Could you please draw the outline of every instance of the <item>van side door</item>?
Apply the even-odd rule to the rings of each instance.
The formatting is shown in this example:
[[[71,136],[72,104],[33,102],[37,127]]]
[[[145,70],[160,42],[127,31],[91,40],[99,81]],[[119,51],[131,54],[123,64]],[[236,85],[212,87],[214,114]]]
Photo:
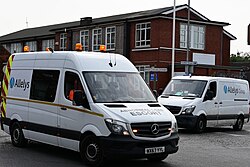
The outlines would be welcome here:
[[[207,115],[207,125],[210,126],[216,126],[218,123],[218,115],[219,111],[218,96],[217,81],[210,81],[206,91],[205,94],[203,101],[204,105],[204,108]]]
[[[89,104],[85,94],[85,89],[84,89],[80,75],[77,71],[71,70],[64,70],[63,75],[62,85],[60,93],[60,103],[58,119],[59,135],[59,146],[66,148],[72,149],[77,151],[79,148],[79,144],[81,132],[81,130],[84,126],[84,125],[87,121],[85,116],[84,113],[86,111],[85,108],[89,108]],[[83,99],[83,103],[81,104],[77,104],[74,100],[75,95],[80,93],[79,92],[82,92],[80,94],[84,97]]]
[[[58,122],[57,123],[58,112],[57,108],[58,100],[56,96],[58,88],[58,83],[60,72],[60,70],[52,70],[34,69],[33,72],[32,78],[30,95],[29,112],[28,117],[29,115],[29,121],[28,126],[30,137],[31,139],[42,142],[51,144],[57,146],[58,144],[57,136],[58,132],[57,126]]]
[[[237,117],[237,115],[241,110],[244,105],[244,103],[247,104],[247,101],[240,100],[244,98],[244,96],[242,97],[237,91],[239,90],[236,88],[240,88],[240,84],[236,84],[235,82],[223,81],[219,81],[219,98],[220,96],[219,105],[219,115],[218,119],[219,125],[234,125],[236,121]]]

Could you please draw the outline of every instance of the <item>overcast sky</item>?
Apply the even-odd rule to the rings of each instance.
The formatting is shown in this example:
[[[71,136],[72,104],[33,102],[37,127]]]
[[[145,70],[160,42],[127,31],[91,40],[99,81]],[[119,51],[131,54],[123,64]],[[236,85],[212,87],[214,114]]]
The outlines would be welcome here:
[[[83,17],[91,17],[95,18],[140,11],[153,9],[172,6],[174,1],[175,0],[101,0],[58,0],[2,0],[0,3],[1,8],[0,11],[0,36],[8,34],[26,28],[26,18],[28,21],[28,28],[43,26],[60,23],[76,21]],[[231,42],[231,53],[244,52],[250,52],[250,46],[247,45],[247,27],[250,22],[250,0],[190,0],[191,7],[193,8],[212,21],[218,21],[231,23],[232,24],[223,28],[236,37],[238,39]],[[176,5],[187,4],[189,0],[176,0]]]

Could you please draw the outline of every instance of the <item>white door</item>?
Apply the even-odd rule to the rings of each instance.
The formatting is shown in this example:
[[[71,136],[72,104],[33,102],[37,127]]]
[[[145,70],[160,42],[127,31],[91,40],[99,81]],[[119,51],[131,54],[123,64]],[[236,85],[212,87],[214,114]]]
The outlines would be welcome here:
[[[86,121],[85,115],[83,111],[84,111],[84,107],[82,105],[78,106],[74,103],[73,99],[71,92],[78,91],[82,91],[84,95],[84,91],[83,86],[80,75],[78,72],[71,70],[65,70],[63,73],[63,78],[64,78],[61,82],[63,83],[61,88],[60,95],[60,105],[58,109],[59,113],[58,121],[59,133],[59,145],[65,148],[67,148],[72,149],[77,151],[79,148],[79,143],[80,139],[81,131]]]
[[[207,89],[206,94],[204,98],[203,104],[205,109],[206,115],[207,113],[207,126],[216,126],[218,123],[219,105],[218,92],[217,85],[217,81],[210,81],[209,85]],[[209,97],[210,95],[210,99]]]
[[[30,138],[34,140],[54,145],[58,145],[58,137],[57,139],[58,129],[57,127],[58,123],[58,112],[57,107],[58,101],[56,97],[56,94],[58,86],[58,82],[60,71],[58,70],[33,70],[32,81],[30,95],[29,112],[28,116],[29,122],[28,126]]]

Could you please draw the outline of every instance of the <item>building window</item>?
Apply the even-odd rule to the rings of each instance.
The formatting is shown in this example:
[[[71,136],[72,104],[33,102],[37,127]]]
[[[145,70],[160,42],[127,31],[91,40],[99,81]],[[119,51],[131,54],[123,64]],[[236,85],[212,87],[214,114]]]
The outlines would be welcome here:
[[[93,35],[92,42],[93,40],[92,45],[92,50],[95,51],[99,51],[99,48],[101,44],[102,40],[101,41],[102,35],[102,29],[100,28],[98,29],[93,29]]]
[[[205,26],[194,25],[190,25],[190,29],[189,38],[190,42],[189,44],[190,48],[195,49],[197,49],[204,50],[205,46]],[[180,47],[183,48],[187,48],[187,24],[181,24],[180,27]]]
[[[22,52],[23,48],[22,50],[22,44],[20,43],[11,43],[11,50],[10,48],[11,54],[14,53]]]
[[[60,36],[60,50],[64,51],[65,50],[67,49],[66,45],[67,47],[67,33],[61,33]]]
[[[139,23],[141,24],[136,24],[136,33],[135,46],[138,47],[143,47],[150,46],[150,33],[151,27],[150,23]]]
[[[43,40],[42,43],[42,50],[45,51],[46,51],[47,48],[52,48],[54,51],[55,40],[54,39],[50,39],[48,40]]]
[[[52,102],[54,102],[55,99],[58,82],[59,76],[60,71],[56,70],[34,70],[33,72],[31,86],[30,99],[37,100]]]
[[[80,31],[80,41],[83,47],[84,52],[85,51],[88,51],[89,49],[89,30],[82,30],[84,31]]]
[[[116,27],[107,27],[106,30],[106,44],[107,50],[115,50],[115,45],[116,31]]]
[[[150,79],[149,77],[150,73],[149,71],[145,70],[145,68],[150,68],[150,65],[139,65],[135,67],[138,69],[138,70],[141,76],[148,85],[149,85]]]
[[[1,45],[9,52],[11,51],[10,45],[5,44]]]
[[[37,51],[37,42],[35,41],[28,41],[30,42],[26,42],[26,46],[30,47],[29,48],[29,51]]]

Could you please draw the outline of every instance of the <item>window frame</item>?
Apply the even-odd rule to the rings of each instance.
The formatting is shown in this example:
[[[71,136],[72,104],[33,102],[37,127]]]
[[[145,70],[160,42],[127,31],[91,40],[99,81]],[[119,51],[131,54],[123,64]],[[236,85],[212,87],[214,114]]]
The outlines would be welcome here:
[[[95,28],[97,29],[93,29],[92,32],[92,51],[99,51],[99,48],[102,43],[102,28]]]
[[[26,43],[25,41],[25,45],[29,47],[29,51],[37,51],[37,41],[27,41]]]
[[[41,69],[43,70],[38,69],[34,69],[33,71],[31,85],[30,93],[30,97],[29,98],[33,100],[36,100],[48,102],[55,102],[56,98],[56,93],[58,89],[59,80],[60,74],[60,70],[55,70]],[[47,87],[44,91],[41,87],[42,82],[43,83],[45,83],[45,88],[47,85]],[[52,77],[48,78],[48,75],[52,75]],[[48,97],[48,92],[52,94],[49,96]],[[53,87],[56,89],[51,89],[51,85]],[[52,100],[48,100],[50,97],[51,99]],[[44,93],[42,96],[41,93]],[[47,99],[45,98],[49,98]],[[43,77],[44,76],[46,77]]]
[[[150,72],[149,71],[145,71],[145,68],[150,68],[150,65],[137,65],[136,67],[140,74],[143,79],[146,83],[148,86],[150,83]]]
[[[145,22],[143,23],[137,23],[135,26],[135,46],[136,48],[145,47],[150,47],[151,43],[151,22]],[[149,25],[150,27],[147,26]]]
[[[189,45],[191,49],[201,50],[205,50],[205,36],[206,30],[205,32],[206,26],[203,25],[191,24],[189,30],[190,28],[189,39]],[[185,23],[180,23],[180,48],[187,48],[187,24]]]
[[[18,43],[11,43],[10,48],[11,55],[13,53],[18,53],[23,51],[23,48],[21,43],[20,42]]]
[[[60,33],[60,50],[63,51],[67,49],[67,33]]]
[[[52,48],[54,51],[55,41],[54,39],[45,39],[47,40],[42,40],[42,51],[46,51],[47,48]]]
[[[89,46],[90,42],[88,41],[90,41],[89,36],[89,30],[84,30],[80,31],[80,42],[82,45],[84,51],[89,51]]]
[[[112,26],[110,27],[106,27],[106,36],[105,40],[106,50],[115,50],[116,40],[116,26]],[[110,30],[108,33],[109,28]],[[112,40],[113,38],[113,42]]]

